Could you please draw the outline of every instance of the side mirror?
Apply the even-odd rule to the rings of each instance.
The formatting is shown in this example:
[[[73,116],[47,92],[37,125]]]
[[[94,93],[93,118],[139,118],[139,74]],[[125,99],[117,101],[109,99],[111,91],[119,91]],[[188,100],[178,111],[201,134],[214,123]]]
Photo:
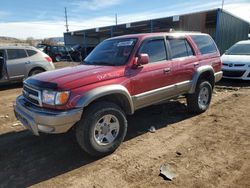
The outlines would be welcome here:
[[[145,54],[143,53],[138,55],[138,59],[136,64],[137,66],[144,65],[149,63],[149,58],[148,54]]]

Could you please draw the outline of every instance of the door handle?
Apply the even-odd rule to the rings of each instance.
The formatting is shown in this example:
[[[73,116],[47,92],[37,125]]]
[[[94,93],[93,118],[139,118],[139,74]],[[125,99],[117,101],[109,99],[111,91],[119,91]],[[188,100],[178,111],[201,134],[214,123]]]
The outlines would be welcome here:
[[[30,61],[26,62],[24,63],[26,64],[30,64]]]
[[[198,67],[199,65],[199,63],[194,63],[194,67]]]
[[[171,70],[171,68],[165,68],[164,71],[164,73],[169,73]]]

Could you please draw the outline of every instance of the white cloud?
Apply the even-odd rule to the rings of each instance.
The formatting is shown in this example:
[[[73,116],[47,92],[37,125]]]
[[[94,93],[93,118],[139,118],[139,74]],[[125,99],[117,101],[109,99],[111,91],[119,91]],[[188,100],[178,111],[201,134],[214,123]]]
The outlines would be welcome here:
[[[225,5],[224,9],[233,14],[249,22],[250,22],[250,3],[243,3],[239,4],[235,3],[236,4]]]
[[[76,11],[79,10],[89,9],[90,10],[97,10],[105,8],[119,4],[124,0],[84,0],[82,1],[78,1],[70,3],[78,8],[77,9]]]

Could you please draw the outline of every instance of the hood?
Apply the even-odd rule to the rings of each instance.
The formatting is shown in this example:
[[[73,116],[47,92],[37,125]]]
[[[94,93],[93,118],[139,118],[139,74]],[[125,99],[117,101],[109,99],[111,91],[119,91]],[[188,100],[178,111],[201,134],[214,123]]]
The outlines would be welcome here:
[[[78,66],[59,69],[54,71],[50,71],[39,74],[28,79],[25,82],[29,83],[38,87],[55,89],[64,90],[72,89],[80,87],[86,85],[102,81],[107,80],[113,79],[118,77],[122,77],[124,74],[124,67],[104,66],[79,65]]]
[[[228,55],[224,54],[221,58],[222,62],[225,63],[231,63],[235,64],[242,63],[249,63],[250,65],[250,55]]]

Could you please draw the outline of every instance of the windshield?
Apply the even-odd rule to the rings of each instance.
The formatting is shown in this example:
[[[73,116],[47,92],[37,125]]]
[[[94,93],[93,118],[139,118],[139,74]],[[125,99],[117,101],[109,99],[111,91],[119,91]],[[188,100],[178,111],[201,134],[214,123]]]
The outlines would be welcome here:
[[[250,44],[236,44],[232,46],[225,54],[228,55],[250,55]]]
[[[97,46],[87,57],[84,61],[83,63],[89,65],[102,65],[117,66],[126,64],[127,61],[134,47],[137,40],[138,39],[127,38],[125,39],[116,39],[108,40],[104,41]]]

